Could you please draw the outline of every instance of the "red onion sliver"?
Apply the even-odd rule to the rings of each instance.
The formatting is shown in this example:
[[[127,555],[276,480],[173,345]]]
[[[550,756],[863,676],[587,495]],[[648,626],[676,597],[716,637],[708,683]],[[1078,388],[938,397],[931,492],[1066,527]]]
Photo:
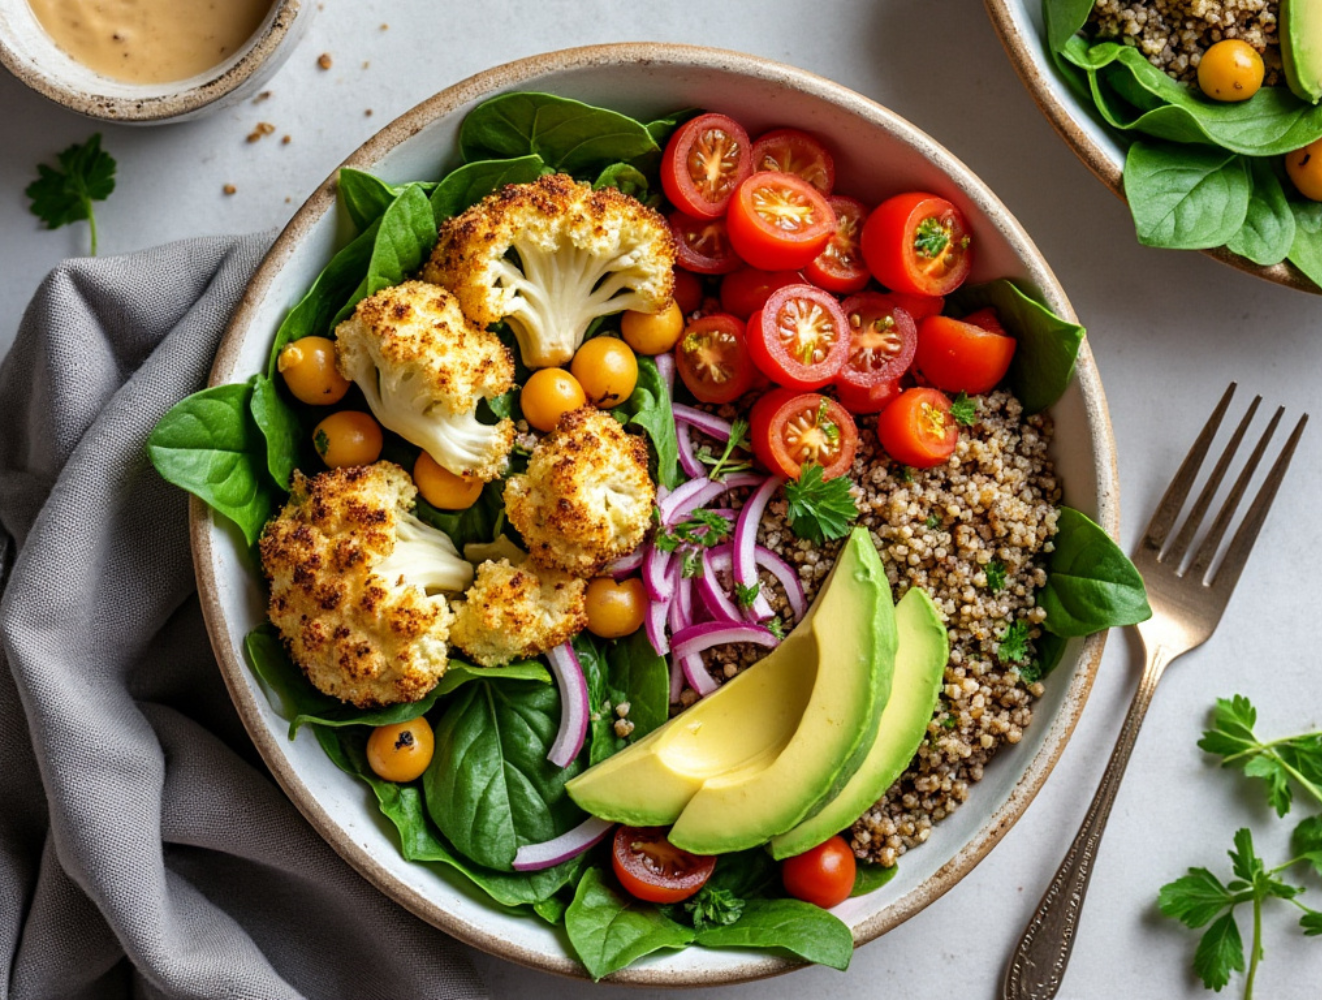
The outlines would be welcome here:
[[[587,685],[578,657],[568,642],[550,649],[547,654],[551,669],[556,679],[561,699],[561,722],[557,736],[547,756],[551,762],[564,769],[576,758],[582,747],[588,730],[589,708]]]
[[[649,603],[644,622],[645,633],[656,654],[663,657],[669,653],[669,642],[667,636],[666,626],[669,609],[673,598],[667,598],[663,600],[654,600]]]
[[[668,601],[673,595],[673,586],[670,571],[673,554],[662,550],[653,545],[648,550],[644,559],[642,571],[642,578],[649,597],[653,601]]]
[[[675,363],[673,355],[669,353],[664,353],[653,357],[655,363],[669,397],[673,399],[673,390],[675,374]]]
[[[517,871],[537,871],[552,867],[576,857],[602,840],[614,827],[614,823],[594,817],[590,817],[579,825],[552,840],[532,845],[524,845],[518,848],[512,867]]]
[[[694,510],[704,507],[708,503],[732,489],[749,486],[761,486],[767,477],[754,473],[738,473],[725,477],[719,481],[693,479],[680,486],[659,503],[661,521],[663,525],[670,526],[676,524]]]
[[[706,622],[685,628],[673,636],[671,644],[672,654],[681,659],[687,656],[700,653],[714,646],[744,642],[772,648],[780,642],[768,629],[759,625],[746,623]]]
[[[716,621],[724,620],[731,623],[741,622],[743,616],[737,604],[725,593],[718,580],[716,574],[718,568],[711,558],[708,550],[702,551],[703,574],[697,581],[698,592],[708,610]],[[729,565],[729,556],[727,552],[724,562]]]
[[[671,657],[669,700],[672,705],[680,701],[685,681],[685,676],[680,661]]]
[[[674,581],[675,592],[670,604],[667,617],[667,624],[671,634],[677,633],[692,622],[692,596],[693,580],[682,576],[682,560],[676,558],[672,565],[672,577]]]
[[[678,659],[684,676],[690,685],[700,697],[705,697],[714,691],[719,686],[712,677],[700,655],[692,654]]]
[[[732,426],[729,422],[706,412],[683,404],[673,404],[672,409],[676,422],[682,425],[690,425],[708,436],[721,441],[728,441],[732,432]]]
[[[733,548],[733,576],[736,582],[747,587],[758,585],[755,554],[757,533],[764,511],[772,496],[784,483],[784,477],[772,476],[767,479],[754,493],[745,504],[736,527]],[[759,621],[772,616],[773,612],[765,597],[760,592],[748,612]]]
[[[757,564],[772,573],[785,591],[796,622],[802,619],[807,610],[806,597],[797,571],[785,560],[773,551],[759,544],[755,549],[755,559]]]
[[[690,432],[689,424],[684,423],[677,423],[676,427],[678,450],[680,463],[686,474],[695,479],[700,478],[706,478],[706,468],[697,457]]]
[[[645,553],[644,548],[641,546],[635,551],[612,562],[605,567],[604,572],[616,580],[620,580],[639,570],[643,564]]]

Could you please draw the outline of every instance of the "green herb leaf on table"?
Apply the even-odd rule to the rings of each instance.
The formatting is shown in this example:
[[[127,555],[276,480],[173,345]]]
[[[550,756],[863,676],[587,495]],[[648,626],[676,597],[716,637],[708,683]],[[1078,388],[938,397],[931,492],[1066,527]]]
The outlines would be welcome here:
[[[1322,815],[1316,815],[1303,820],[1292,833],[1291,846],[1293,854],[1307,862],[1317,874],[1322,875]]]
[[[638,901],[617,889],[599,868],[590,868],[585,873],[565,914],[565,928],[573,949],[593,979],[598,980],[629,965],[637,959],[662,949],[680,949],[693,942],[695,935],[693,930],[669,918],[654,905]]]
[[[437,185],[430,198],[435,222],[438,226],[446,220],[461,213],[482,199],[509,184],[531,183],[541,175],[546,165],[540,156],[532,154],[508,159],[484,160],[467,163],[451,172]]]
[[[1230,699],[1218,699],[1213,716],[1213,728],[1204,732],[1198,746],[1206,752],[1222,757],[1222,766],[1241,769],[1246,776],[1262,779],[1266,783],[1268,802],[1280,817],[1290,812],[1293,799],[1292,782],[1297,784],[1322,804],[1322,732],[1307,733],[1264,742],[1254,732],[1258,714],[1249,699],[1239,694]]]
[[[30,211],[52,230],[82,220],[88,221],[90,232],[90,254],[95,257],[98,245],[97,230],[93,202],[106,200],[115,188],[116,161],[101,148],[101,135],[97,132],[84,143],[71,145],[58,155],[59,170],[43,163],[38,166],[38,179],[26,187],[25,194],[31,200]]]
[[[679,481],[678,442],[670,395],[653,359],[648,357],[638,357],[638,378],[633,394],[611,412],[626,423],[640,427],[651,441],[656,461],[656,481],[667,488],[673,488]]]
[[[1058,530],[1049,562],[1047,583],[1037,594],[1038,605],[1046,610],[1045,629],[1065,638],[1088,635],[1107,628],[1133,624],[1148,619],[1151,613],[1142,579],[1130,561],[1102,528],[1078,511],[1063,506],[1059,509]]]
[[[740,919],[729,925],[706,927],[696,932],[696,944],[713,948],[758,948],[786,952],[799,958],[843,971],[848,968],[853,952],[853,936],[847,925],[836,916],[812,904],[792,899],[748,899]]]
[[[861,861],[857,861],[854,886],[850,893],[851,898],[866,895],[888,884],[898,873],[898,867],[894,865],[887,867],[877,863]]]
[[[437,240],[437,228],[432,208],[422,185],[414,183],[406,186],[381,217],[376,232],[366,274],[332,321],[332,327],[350,316],[359,302],[386,288],[399,284],[420,267],[430,253]]]
[[[1148,246],[1178,249],[1202,249],[1222,246],[1239,232],[1247,216],[1251,186],[1247,161],[1237,154],[1214,148],[1173,146],[1137,141],[1130,146],[1124,168],[1124,190],[1134,219],[1139,242]]]
[[[1269,162],[1261,159],[1253,159],[1248,162],[1252,183],[1252,187],[1245,221],[1238,232],[1227,241],[1227,249],[1262,265],[1269,266],[1281,262],[1289,253],[1294,241],[1296,229],[1295,217],[1281,184]]]
[[[787,480],[784,488],[788,504],[787,515],[791,528],[797,537],[817,542],[845,537],[849,532],[851,523],[858,517],[857,505],[850,491],[850,480],[843,476],[828,480],[823,479],[823,467],[810,463],[803,465],[798,480]]]

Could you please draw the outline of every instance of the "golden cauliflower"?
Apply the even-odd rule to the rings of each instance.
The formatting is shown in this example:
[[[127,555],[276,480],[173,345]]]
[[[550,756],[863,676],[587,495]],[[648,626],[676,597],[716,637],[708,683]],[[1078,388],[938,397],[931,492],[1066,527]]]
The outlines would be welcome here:
[[[513,660],[533,657],[567,641],[586,627],[586,582],[558,570],[536,567],[530,560],[514,565],[503,557],[498,562],[486,561],[478,567],[476,581],[455,608],[455,621],[451,631],[451,642],[477,663],[486,666],[500,666]]]
[[[483,326],[503,320],[508,323],[519,343],[524,363],[533,369],[569,363],[594,318],[629,310],[652,313],[665,308],[672,295],[676,248],[668,223],[659,213],[613,188],[598,190],[564,175],[547,175],[529,184],[510,185],[445,223],[423,277],[453,291],[469,319]]]
[[[359,303],[352,317],[339,325],[336,332],[337,368],[361,388],[377,421],[427,452],[441,465],[457,475],[470,474],[487,481],[498,477],[504,470],[514,437],[514,425],[508,418],[490,426],[480,422],[475,414],[479,399],[497,396],[512,388],[514,368],[510,352],[493,333],[469,325],[454,297],[444,289],[421,281],[408,281],[381,291]]]
[[[632,552],[642,541],[650,525],[656,491],[648,472],[648,450],[641,437],[627,433],[610,414],[589,406],[564,415],[554,431],[540,440],[533,450],[526,474],[509,477],[504,492],[507,515],[528,546],[531,555],[540,565],[558,568],[579,576],[590,576],[612,560]]]
[[[261,563],[270,583],[269,615],[294,659],[318,690],[363,708],[419,700],[444,674],[448,660],[447,643],[453,616],[442,591],[460,592],[472,581],[473,568],[459,556],[447,535],[422,523],[411,512],[417,492],[407,472],[391,462],[379,462],[375,465],[334,469],[309,479],[296,471],[286,508],[266,525],[260,543]]]

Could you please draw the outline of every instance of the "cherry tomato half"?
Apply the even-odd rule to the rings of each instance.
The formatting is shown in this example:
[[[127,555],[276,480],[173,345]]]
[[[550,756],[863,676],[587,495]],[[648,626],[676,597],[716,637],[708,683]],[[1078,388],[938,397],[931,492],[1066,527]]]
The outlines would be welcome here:
[[[729,274],[721,280],[720,299],[723,310],[745,320],[763,307],[771,293],[779,288],[801,283],[803,279],[794,271],[765,271],[754,268],[743,268]]]
[[[858,432],[853,419],[839,402],[818,393],[797,393],[791,389],[776,389],[759,398],[750,412],[750,443],[759,462],[775,474],[798,478],[804,465],[810,463],[823,466],[823,479],[830,479],[846,473],[852,464],[857,446]]]
[[[675,903],[696,895],[710,878],[716,863],[716,857],[696,855],[676,847],[668,841],[663,827],[642,828],[622,826],[616,830],[613,842],[612,867],[623,888],[637,899],[664,904]]]
[[[1014,338],[973,323],[942,316],[934,316],[923,320],[919,327],[916,366],[928,383],[948,393],[964,392],[975,395],[990,391],[1005,377],[1014,355],[1017,343]]]
[[[941,314],[944,308],[944,298],[939,296],[915,295],[892,291],[886,294],[893,304],[905,310],[913,319],[917,323],[929,316]]]
[[[877,293],[865,293],[847,298],[842,305],[851,333],[849,354],[835,381],[842,399],[852,412],[879,412],[895,395],[886,387],[895,386],[913,362],[918,340],[918,328],[906,310],[896,306],[893,296]],[[886,389],[874,395],[871,389]]]
[[[903,392],[903,386],[900,380],[896,379],[868,385],[862,385],[838,380],[835,386],[837,396],[841,403],[851,414],[867,414],[880,413]]]
[[[963,214],[949,201],[927,193],[914,192],[895,196],[880,204],[868,218],[862,233],[863,255],[873,276],[890,289],[903,293],[934,296],[947,296],[963,283],[972,265],[971,237]]]
[[[750,265],[766,270],[795,270],[805,267],[821,253],[837,227],[834,212],[823,196],[811,185],[796,175],[776,172],[760,172],[753,174],[741,183],[730,203],[727,219],[730,239],[736,253]]]
[[[710,113],[698,116],[678,128],[668,142],[663,157],[661,171],[662,185],[667,197],[679,210],[698,218],[714,218],[724,215],[735,189],[752,171],[751,145],[747,132],[734,120],[724,115]]]
[[[717,404],[731,402],[741,396],[752,387],[757,372],[748,350],[744,323],[736,317],[721,313],[703,316],[688,325],[675,348],[676,367],[686,387],[701,402]]]
[[[835,175],[833,158],[822,142],[810,134],[795,129],[785,128],[771,131],[759,137],[753,145],[751,159],[753,171],[773,171],[798,175],[824,195],[829,195],[833,189]]]
[[[987,306],[963,317],[963,322],[975,325],[986,331],[1004,336],[1009,335],[1003,324],[995,307]]]
[[[927,468],[943,464],[955,450],[958,438],[958,425],[950,413],[951,402],[941,391],[930,388],[912,388],[905,391],[882,411],[878,418],[878,436],[883,449],[896,461],[915,468]]]
[[[705,219],[695,217],[676,211],[669,216],[669,222],[677,244],[678,265],[686,270],[702,274],[725,274],[744,266],[731,242],[725,218]]]
[[[868,215],[867,207],[856,199],[844,196],[832,195],[827,200],[837,217],[836,229],[822,253],[804,269],[805,276],[817,286],[839,294],[851,294],[862,290],[871,278],[863,259],[860,241],[862,230]]]
[[[827,909],[844,902],[853,890],[856,876],[856,861],[852,851],[842,837],[836,836],[804,853],[786,859],[782,864],[782,880],[787,891],[791,896]]]
[[[749,351],[756,366],[776,384],[801,390],[817,389],[830,383],[837,375],[849,357],[851,340],[849,322],[834,296],[812,285],[801,283],[778,289],[769,296],[765,306],[751,318],[747,328]]]

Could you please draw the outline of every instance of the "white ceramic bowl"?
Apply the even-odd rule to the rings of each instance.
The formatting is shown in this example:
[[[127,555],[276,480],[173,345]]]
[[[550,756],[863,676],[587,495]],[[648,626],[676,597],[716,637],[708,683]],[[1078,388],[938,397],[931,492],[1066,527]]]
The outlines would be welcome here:
[[[1052,62],[1046,45],[1041,0],[985,0],[986,8],[1016,71],[1043,113],[1061,137],[1092,172],[1120,199],[1124,201],[1123,170],[1127,147],[1118,134],[1104,123],[1091,105],[1081,101],[1070,88]],[[1322,289],[1289,262],[1263,266],[1221,247],[1201,252],[1247,273],[1281,285],[1321,295]]]
[[[1074,317],[1069,301],[1032,242],[995,196],[957,159],[919,130],[880,106],[838,85],[799,70],[741,54],[693,47],[636,44],[568,50],[491,69],[442,92],[395,121],[344,162],[395,182],[436,177],[438,169],[458,163],[454,145],[460,121],[477,103],[499,91],[527,89],[557,93],[648,118],[670,110],[698,105],[730,113],[754,133],[773,125],[811,128],[835,150],[839,189],[872,203],[905,189],[931,189],[953,200],[968,217],[979,246],[972,281],[1011,276],[1037,288],[1057,314]],[[387,894],[423,918],[489,953],[545,970],[582,976],[560,933],[538,921],[500,913],[462,880],[404,861],[367,788],[332,765],[307,729],[294,742],[242,658],[242,639],[264,616],[264,590],[241,537],[195,501],[192,534],[200,592],[216,655],[244,722],[276,778],[311,822],[350,863]],[[883,889],[838,907],[860,944],[899,924],[947,891],[979,861],[1022,814],[1061,753],[1086,700],[1106,637],[1072,641],[1021,743],[1000,752],[965,806],[939,825],[927,844],[903,857],[897,877]],[[299,298],[337,247],[337,218],[333,177],[314,193],[276,242],[254,279],[218,353],[210,383],[240,381],[263,367],[274,331],[285,311]],[[1057,428],[1054,457],[1069,503],[1091,514],[1114,536],[1119,516],[1113,439],[1099,376],[1086,343],[1079,358],[1077,379],[1053,410]],[[654,986],[716,985],[773,975],[795,964],[766,954],[690,949],[654,956],[612,977],[613,981]]]
[[[132,124],[155,124],[193,119],[253,96],[286,59],[306,29],[318,5],[312,0],[275,0],[262,25],[239,51],[223,62],[194,78],[162,84],[133,84],[108,78],[77,62],[57,46],[38,21],[27,0],[0,0],[0,64],[37,92],[70,109],[90,118]]]

